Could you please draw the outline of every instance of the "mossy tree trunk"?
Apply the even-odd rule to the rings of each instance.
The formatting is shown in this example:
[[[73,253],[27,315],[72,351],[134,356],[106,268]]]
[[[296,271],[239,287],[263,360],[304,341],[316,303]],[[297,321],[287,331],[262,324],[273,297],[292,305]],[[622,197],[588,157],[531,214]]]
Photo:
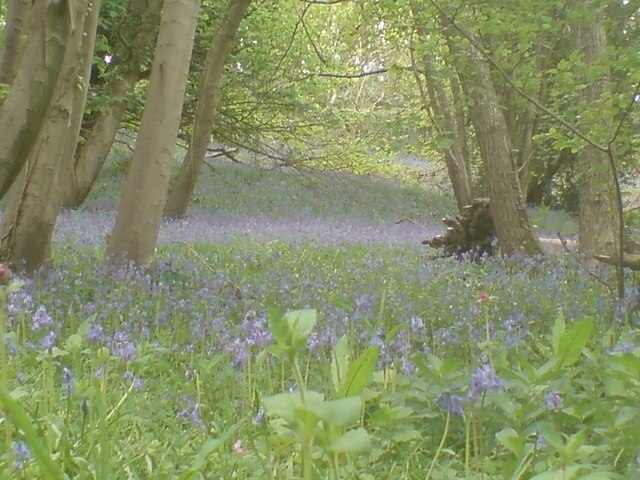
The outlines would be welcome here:
[[[99,6],[99,0],[85,0],[72,3],[70,11],[73,28],[68,37],[62,67],[62,74],[54,91],[55,102],[51,106],[33,151],[21,173],[11,189],[0,229],[0,250],[3,259],[18,267],[32,271],[41,265],[48,257],[54,228],[61,204],[61,197],[59,185],[61,171],[65,162],[71,162],[77,141],[86,100],[87,88],[94,48]]]
[[[162,15],[144,112],[130,169],[124,188],[114,228],[107,246],[107,256],[113,261],[129,260],[141,268],[149,267],[153,261],[162,214],[169,182],[170,169],[177,138],[200,2],[199,0],[165,0]]]
[[[8,95],[0,107],[0,199],[7,193],[22,168],[33,153],[35,146],[46,121],[63,69],[65,51],[69,43],[72,25],[71,14],[73,2],[66,0],[51,3],[47,0],[37,0],[33,3],[28,39],[23,58]]]
[[[29,21],[32,5],[32,0],[10,0],[8,3],[8,10],[5,19],[4,32],[4,36],[0,52],[0,83],[11,85],[17,73],[26,45],[26,38],[29,32]]]

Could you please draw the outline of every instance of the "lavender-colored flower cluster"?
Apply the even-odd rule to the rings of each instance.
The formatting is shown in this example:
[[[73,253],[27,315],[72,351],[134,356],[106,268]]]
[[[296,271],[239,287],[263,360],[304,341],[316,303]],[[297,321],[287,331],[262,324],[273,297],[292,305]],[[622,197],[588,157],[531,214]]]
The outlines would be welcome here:
[[[474,371],[471,377],[470,386],[468,395],[471,400],[488,392],[496,392],[502,390],[504,387],[502,380],[497,376],[492,366],[488,364],[482,364]]]

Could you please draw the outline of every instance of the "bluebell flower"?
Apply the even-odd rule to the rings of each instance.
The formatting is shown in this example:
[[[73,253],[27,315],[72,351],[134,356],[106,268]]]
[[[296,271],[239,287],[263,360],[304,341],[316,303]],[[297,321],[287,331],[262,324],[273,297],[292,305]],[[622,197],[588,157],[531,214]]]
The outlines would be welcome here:
[[[111,354],[125,361],[133,360],[138,354],[137,347],[130,341],[129,336],[126,332],[120,330],[115,333],[111,343]]]
[[[68,368],[64,366],[62,374],[62,379],[63,395],[67,397],[71,395],[72,391],[73,383],[73,379],[74,377],[72,371]]]
[[[226,343],[224,347],[227,353],[231,354],[232,358],[231,363],[234,368],[239,369],[243,368],[247,362],[249,358],[249,354],[247,344],[240,339],[235,338],[231,341]]]
[[[92,323],[87,332],[86,336],[89,341],[93,343],[102,343],[105,339],[102,326],[96,323]]]
[[[471,378],[471,383],[469,391],[469,397],[473,399],[480,395],[488,391],[498,391],[504,388],[502,380],[498,378],[492,366],[488,364],[483,364],[474,371]]]
[[[123,377],[124,379],[133,381],[132,382],[132,386],[134,390],[140,392],[144,390],[144,383],[142,379],[138,376],[135,375],[132,371],[128,370],[124,372]]]
[[[51,331],[45,335],[40,341],[40,345],[42,349],[47,351],[50,352],[55,345],[56,335],[54,331]]]
[[[454,394],[450,392],[446,392],[439,395],[436,401],[440,406],[453,415],[462,417],[464,414],[463,402],[463,398],[458,395]]]
[[[31,329],[34,331],[39,331],[44,327],[52,324],[53,322],[52,318],[48,314],[44,306],[40,306],[36,311],[33,316],[32,320]]]
[[[21,441],[13,442],[13,454],[15,459],[14,468],[17,470],[21,470],[24,466],[24,464],[30,461],[32,457],[30,450],[28,446],[25,442]]]
[[[252,425],[257,426],[263,423],[266,414],[264,409],[260,408],[252,420]]]
[[[544,399],[545,407],[549,410],[557,410],[561,408],[563,401],[563,397],[561,393],[557,391],[550,391],[545,394]]]
[[[184,408],[176,413],[176,419],[182,419],[187,420],[193,426],[200,427],[204,427],[204,423],[200,416],[200,404],[186,397],[183,399],[186,404]]]
[[[541,431],[538,428],[536,431],[536,449],[539,450],[543,450],[547,448],[547,442],[544,436]]]

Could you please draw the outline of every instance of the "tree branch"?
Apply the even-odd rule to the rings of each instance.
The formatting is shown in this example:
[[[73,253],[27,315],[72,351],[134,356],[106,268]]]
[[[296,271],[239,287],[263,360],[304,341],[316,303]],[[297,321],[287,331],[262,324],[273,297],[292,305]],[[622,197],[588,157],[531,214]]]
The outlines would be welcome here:
[[[368,76],[384,74],[388,72],[388,69],[382,68],[366,72],[354,73],[333,73],[315,72],[311,72],[305,75],[305,77],[324,77],[335,78],[356,79]]]
[[[430,0],[430,2],[446,20],[450,24],[481,54],[483,58],[491,64],[498,72],[514,89],[517,93],[539,109],[569,130],[582,140],[594,148],[604,153],[608,153],[608,147],[599,144],[595,142],[582,132],[575,126],[561,117],[560,115],[543,105],[537,100],[528,94],[517,85],[509,75],[492,57],[483,47],[479,45],[472,35],[461,26],[440,7],[434,0]]]

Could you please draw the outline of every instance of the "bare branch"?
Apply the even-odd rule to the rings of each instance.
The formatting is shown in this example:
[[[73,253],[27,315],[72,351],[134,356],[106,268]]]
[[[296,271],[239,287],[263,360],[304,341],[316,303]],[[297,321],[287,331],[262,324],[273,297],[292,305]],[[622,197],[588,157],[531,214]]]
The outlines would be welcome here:
[[[331,5],[348,2],[350,0],[303,0],[304,2],[305,3],[313,5]]]
[[[346,74],[338,73],[312,72],[305,75],[305,77],[324,77],[335,78],[356,79],[368,76],[384,74],[388,72],[388,69],[384,68],[380,69],[357,73],[344,73]]]

